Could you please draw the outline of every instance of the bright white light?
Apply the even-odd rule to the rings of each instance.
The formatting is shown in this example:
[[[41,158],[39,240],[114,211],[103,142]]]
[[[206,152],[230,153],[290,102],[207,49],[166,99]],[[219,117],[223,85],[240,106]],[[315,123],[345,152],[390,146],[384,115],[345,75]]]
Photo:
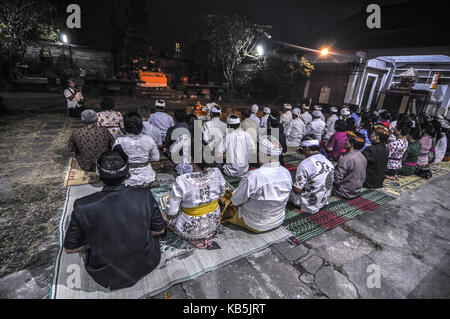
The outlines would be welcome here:
[[[64,34],[63,33],[62,38],[63,43],[68,43],[68,38],[66,34]]]
[[[264,47],[263,49],[262,45],[258,45],[256,49],[257,50],[257,54],[260,56],[264,55]]]
[[[330,53],[328,48],[323,48],[320,52],[321,56],[322,56],[324,57],[329,55],[329,53]]]

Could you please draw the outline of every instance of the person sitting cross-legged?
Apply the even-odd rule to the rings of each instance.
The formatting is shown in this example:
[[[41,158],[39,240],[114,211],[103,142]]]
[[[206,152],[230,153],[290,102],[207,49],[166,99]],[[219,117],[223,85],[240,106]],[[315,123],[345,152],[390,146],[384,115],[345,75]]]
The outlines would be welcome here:
[[[348,199],[353,199],[359,196],[361,191],[362,186],[366,178],[366,173],[367,161],[363,154],[359,151],[365,146],[365,138],[363,134],[357,133],[349,134],[345,146],[347,151],[339,160],[334,173],[334,187],[333,194],[341,198]]]
[[[288,124],[287,125],[284,130],[284,133],[286,137],[287,146],[290,147],[299,147],[301,143],[302,138],[305,131],[306,126],[300,117],[301,112],[299,108],[295,108],[292,112],[292,116],[293,120]]]
[[[192,142],[190,146],[190,161],[194,172],[184,174],[177,177],[172,187],[166,209],[166,214],[169,220],[169,226],[172,231],[180,237],[190,242],[196,247],[202,249],[206,248],[212,244],[212,240],[220,224],[221,209],[217,200],[225,195],[225,180],[218,168],[210,168],[203,159],[201,163],[195,163],[195,146],[199,147],[198,154],[202,154],[201,142],[196,144]]]
[[[249,133],[245,132],[240,126],[240,118],[236,115],[233,114],[227,117],[227,125],[228,131],[226,135],[218,146],[218,153],[221,154],[226,153],[226,162],[222,165],[218,164],[224,174],[231,177],[240,177],[247,174],[252,155],[256,155],[256,147]],[[256,156],[252,157],[256,159]]]
[[[105,185],[102,191],[77,199],[74,203],[70,223],[64,241],[64,246],[66,253],[71,254],[85,252],[85,268],[92,278],[100,285],[113,290],[131,287],[156,268],[160,261],[161,254],[158,236],[164,234],[166,225],[161,215],[159,207],[149,189],[131,188],[125,186],[124,181],[130,176],[128,159],[124,153],[116,151],[108,151],[101,155],[97,163],[97,172]]]
[[[102,112],[97,113],[98,119],[98,126],[107,128],[115,140],[119,137],[125,134],[121,131],[124,127],[123,121],[123,117],[121,113],[113,110],[115,106],[113,99],[108,97],[104,97],[100,103],[100,108],[101,106]]]
[[[233,192],[230,200],[222,200],[221,203],[226,206],[222,218],[222,222],[228,222],[247,229],[256,233],[268,231],[279,227],[283,222],[285,218],[285,210],[292,188],[292,177],[288,170],[280,165],[279,160],[282,150],[280,143],[272,136],[261,136],[259,146],[259,160],[262,165],[260,168],[251,171],[245,176],[241,180],[238,186]]]
[[[319,152],[319,142],[316,136],[311,134],[303,137],[301,145],[303,152],[307,158],[299,164],[297,170],[291,197],[291,201],[303,211],[307,213],[315,213],[327,205],[332,191],[334,175],[334,166],[326,157]]]
[[[369,133],[370,140],[372,145],[365,148],[362,153],[366,158],[367,162],[366,173],[366,179],[363,186],[367,188],[379,188],[383,187],[383,183],[386,175],[387,164],[389,159],[389,152],[386,145],[390,135],[390,130],[386,127],[382,125],[375,125],[373,129]]]
[[[124,137],[120,137],[116,139],[113,149],[119,148],[125,152],[129,158],[130,162],[130,169],[131,177],[126,182],[126,186],[147,187],[157,187],[159,184],[156,179],[156,174],[151,165],[151,162],[159,161],[160,155],[156,142],[149,136],[142,134],[143,126],[142,118],[137,112],[131,112],[124,115],[124,125],[127,133]]]
[[[104,152],[110,150],[114,142],[114,138],[107,129],[96,125],[98,118],[96,112],[92,110],[86,110],[81,113],[81,119],[85,126],[74,130],[69,140],[69,149],[75,153],[75,157],[81,169],[88,172],[95,172],[96,168],[96,159]]]

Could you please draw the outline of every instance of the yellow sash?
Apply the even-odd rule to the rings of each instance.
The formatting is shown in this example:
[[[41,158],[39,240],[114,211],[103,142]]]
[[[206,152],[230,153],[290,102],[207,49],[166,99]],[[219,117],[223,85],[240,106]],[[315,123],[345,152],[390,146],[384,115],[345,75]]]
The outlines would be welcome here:
[[[205,215],[213,212],[217,210],[219,204],[218,200],[211,202],[203,205],[192,208],[190,208],[182,207],[182,211],[187,215],[193,217],[197,217]]]

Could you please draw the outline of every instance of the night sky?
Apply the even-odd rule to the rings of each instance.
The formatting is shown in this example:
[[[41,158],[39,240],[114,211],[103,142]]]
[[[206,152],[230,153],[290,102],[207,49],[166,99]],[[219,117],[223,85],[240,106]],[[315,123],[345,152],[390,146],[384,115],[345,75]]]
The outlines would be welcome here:
[[[107,47],[111,39],[112,30],[111,25],[126,26],[128,22],[126,15],[133,11],[130,4],[135,1],[134,6],[139,8],[133,16],[133,21],[143,24],[152,39],[153,48],[158,51],[172,52],[175,42],[185,42],[194,31],[192,20],[201,13],[236,14],[247,17],[253,22],[260,24],[266,24],[274,26],[271,32],[273,39],[300,45],[314,34],[362,10],[370,3],[377,3],[381,5],[405,2],[405,0],[307,0],[229,0],[225,1],[217,0],[189,0],[183,1],[167,0],[83,0],[75,1],[55,0],[59,8],[59,13],[64,16],[64,3],[78,3],[82,8],[83,44],[99,47]]]

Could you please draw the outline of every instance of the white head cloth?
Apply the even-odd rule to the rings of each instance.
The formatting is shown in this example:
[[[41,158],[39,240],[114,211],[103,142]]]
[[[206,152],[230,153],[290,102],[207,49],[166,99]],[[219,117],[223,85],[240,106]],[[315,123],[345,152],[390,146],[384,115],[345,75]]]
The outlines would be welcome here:
[[[266,106],[263,110],[264,113],[267,114],[271,114],[271,109],[267,107]]]
[[[293,115],[295,115],[299,116],[301,114],[301,110],[298,108],[294,108],[292,112]]]
[[[292,109],[292,105],[290,104],[284,104],[284,108],[287,110],[291,110]]]
[[[308,106],[304,104],[302,105],[302,109],[309,110],[310,109],[309,106]]]
[[[227,121],[226,119],[227,124],[231,125],[240,124],[240,119],[237,115],[231,114],[233,115],[228,116]]]
[[[269,136],[265,135],[265,136],[260,137],[260,141],[259,144],[261,152],[269,156],[278,156],[282,154],[282,148],[280,143],[273,136]]]
[[[318,146],[319,146],[319,141],[317,140],[306,140],[301,143],[302,148],[303,147]]]
[[[210,113],[215,113],[220,114],[221,112],[221,107],[216,104],[212,106],[210,111],[212,112]]]
[[[314,110],[322,111],[322,107],[319,105],[315,105],[314,108]]]
[[[164,100],[156,100],[155,105],[157,107],[161,108],[165,108],[166,106],[166,104]]]
[[[259,106],[255,104],[255,106],[254,104],[251,108],[252,113],[257,113],[259,110]]]
[[[343,108],[341,111],[341,115],[350,115],[350,112],[348,108]]]
[[[320,118],[322,116],[322,112],[318,110],[314,110],[316,111],[312,111],[314,112],[312,113],[315,118]]]
[[[332,113],[337,113],[338,111],[339,110],[335,107],[331,107],[330,110]]]

